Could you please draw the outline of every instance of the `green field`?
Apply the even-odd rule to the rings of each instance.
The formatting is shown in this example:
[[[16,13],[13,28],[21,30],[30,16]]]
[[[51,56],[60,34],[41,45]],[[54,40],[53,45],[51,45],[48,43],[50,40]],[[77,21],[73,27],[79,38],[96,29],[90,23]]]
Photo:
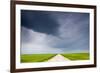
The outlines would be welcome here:
[[[46,61],[51,58],[55,56],[57,54],[25,54],[21,55],[21,62],[24,63],[29,62],[27,63],[32,62],[42,62]]]
[[[52,58],[53,57],[57,55],[58,54],[25,54],[21,55],[21,63],[25,63],[38,62],[45,62]],[[69,53],[63,53],[65,54],[60,54],[63,56],[68,59],[72,61],[77,60],[89,60],[89,53],[71,53],[67,54]]]
[[[71,60],[89,60],[89,53],[72,53],[68,54],[60,54],[67,58]]]

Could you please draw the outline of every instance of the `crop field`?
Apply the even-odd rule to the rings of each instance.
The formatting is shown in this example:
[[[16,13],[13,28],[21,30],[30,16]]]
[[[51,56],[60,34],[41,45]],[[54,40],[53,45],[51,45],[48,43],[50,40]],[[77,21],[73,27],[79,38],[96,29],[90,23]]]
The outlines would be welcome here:
[[[25,54],[21,55],[21,63],[25,63],[38,62],[45,62],[57,55],[58,54]],[[66,58],[72,61],[77,60],[89,60],[89,53],[71,53],[67,54],[69,53],[65,53],[63,54],[59,54]]]
[[[33,62],[44,62],[51,58],[55,56],[57,54],[24,54],[22,55],[21,56],[21,63],[25,63],[28,62],[26,63]]]
[[[60,54],[63,56],[71,60],[89,60],[89,53],[72,53],[68,54]]]

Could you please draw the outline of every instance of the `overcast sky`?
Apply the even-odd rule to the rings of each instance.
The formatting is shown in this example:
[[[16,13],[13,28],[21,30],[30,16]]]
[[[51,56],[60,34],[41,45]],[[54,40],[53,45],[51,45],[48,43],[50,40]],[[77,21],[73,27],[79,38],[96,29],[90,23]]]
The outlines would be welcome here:
[[[39,53],[37,54],[44,53],[65,53],[82,52],[89,52],[89,13],[83,13],[67,12],[63,12],[47,11],[42,11],[26,10],[21,10],[21,54],[32,54]]]

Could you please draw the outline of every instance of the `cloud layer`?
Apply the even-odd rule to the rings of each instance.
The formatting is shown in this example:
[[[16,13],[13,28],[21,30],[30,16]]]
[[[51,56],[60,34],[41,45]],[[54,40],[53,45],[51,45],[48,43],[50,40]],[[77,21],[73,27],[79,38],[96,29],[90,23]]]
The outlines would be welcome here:
[[[82,13],[66,12],[58,12],[42,11],[36,11],[26,10],[22,10],[21,13],[21,44],[22,42],[21,49],[21,54],[26,54],[43,53],[62,53],[79,52],[88,52],[89,50],[89,14],[87,13]]]
[[[49,35],[44,34],[42,33],[36,32],[30,29],[28,29],[24,27],[22,27],[22,33],[21,37],[22,35],[22,40],[21,53],[24,54],[40,53],[59,53],[64,52],[59,48],[53,48],[53,46],[57,44],[56,42],[60,41],[60,39],[56,37]],[[27,34],[28,32],[28,36]],[[23,37],[24,35],[24,39]]]

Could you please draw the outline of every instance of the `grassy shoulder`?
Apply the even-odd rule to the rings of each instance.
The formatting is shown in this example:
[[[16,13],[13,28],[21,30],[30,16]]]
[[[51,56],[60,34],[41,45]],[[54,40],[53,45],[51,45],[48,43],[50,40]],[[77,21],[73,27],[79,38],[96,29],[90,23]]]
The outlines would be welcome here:
[[[21,55],[21,63],[25,63],[28,62],[26,63],[37,62],[42,62],[46,61],[51,58],[55,56],[57,54],[25,54]]]
[[[89,60],[89,53],[72,53],[68,54],[60,54],[63,56],[71,60]]]

